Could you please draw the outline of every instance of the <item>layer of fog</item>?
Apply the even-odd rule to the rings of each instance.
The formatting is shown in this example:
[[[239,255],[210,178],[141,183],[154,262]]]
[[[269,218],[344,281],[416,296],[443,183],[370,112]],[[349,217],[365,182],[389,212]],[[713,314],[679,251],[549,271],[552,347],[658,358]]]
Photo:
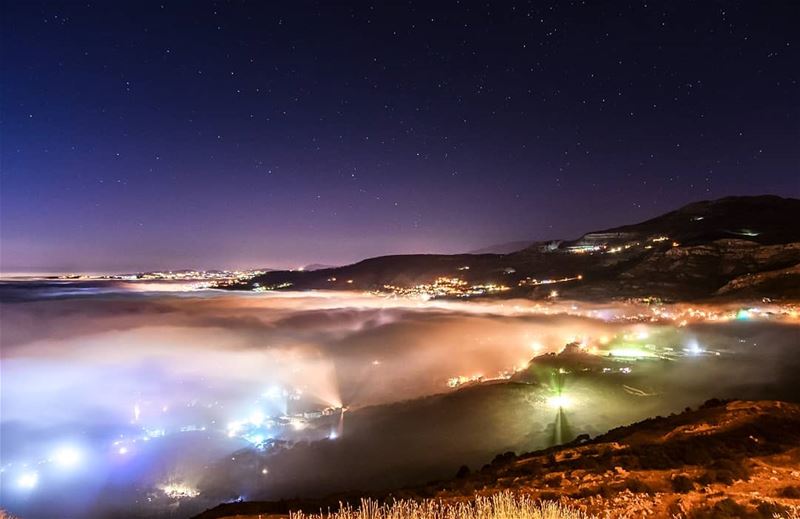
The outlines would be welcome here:
[[[578,380],[570,389],[577,402],[568,412],[569,434],[596,433],[655,414],[673,412],[715,396],[797,399],[798,327],[772,323],[734,323],[697,325],[685,327],[630,325],[609,319],[632,309],[618,306],[576,308],[570,303],[544,308],[523,300],[493,303],[416,301],[346,293],[295,293],[266,295],[206,293],[131,293],[105,289],[100,293],[75,293],[2,304],[2,412],[0,458],[13,466],[3,473],[2,505],[31,517],[51,515],[53,503],[74,516],[108,513],[109,507],[138,514],[183,516],[232,497],[275,498],[323,494],[339,490],[388,488],[452,475],[462,463],[477,468],[501,451],[537,449],[555,442],[555,411],[547,405],[548,386],[539,384],[488,385],[452,392],[447,379],[459,375],[491,377],[524,365],[535,355],[558,350],[577,337],[601,337],[647,329],[678,349],[694,343],[721,355],[648,366],[634,384],[650,397],[632,396],[615,380]],[[334,440],[313,441],[273,452],[261,452],[242,440],[225,436],[225,424],[250,412],[258,396],[276,385],[303,391],[302,405],[312,408],[348,406]],[[32,492],[20,493],[10,478],[20,463],[36,463],[66,441],[78,445],[87,453],[86,473],[74,477],[49,475]],[[135,435],[144,425],[176,431],[188,424],[207,428],[156,438],[139,460],[110,461],[110,438]],[[195,499],[146,501],[165,480],[189,484],[202,493]]]

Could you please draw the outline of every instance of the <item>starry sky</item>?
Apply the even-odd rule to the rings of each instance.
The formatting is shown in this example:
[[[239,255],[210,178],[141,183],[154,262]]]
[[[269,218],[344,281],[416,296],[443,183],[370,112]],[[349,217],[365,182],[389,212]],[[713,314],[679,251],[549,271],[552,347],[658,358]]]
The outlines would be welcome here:
[[[387,253],[462,252],[512,240],[578,237],[583,232],[646,219],[692,201],[736,194],[800,194],[800,1],[763,2],[373,2],[2,2],[0,235],[3,271],[123,271],[165,268],[285,267],[313,263],[338,264]]]

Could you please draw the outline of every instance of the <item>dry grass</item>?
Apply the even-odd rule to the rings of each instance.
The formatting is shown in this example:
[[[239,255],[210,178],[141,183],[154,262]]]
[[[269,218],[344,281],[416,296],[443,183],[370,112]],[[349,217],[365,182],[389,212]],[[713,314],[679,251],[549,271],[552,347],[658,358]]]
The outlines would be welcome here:
[[[474,501],[462,502],[447,502],[439,500],[426,500],[422,501],[402,500],[383,505],[371,500],[363,500],[358,508],[343,506],[339,511],[317,514],[291,513],[289,519],[592,519],[582,512],[570,509],[557,503],[537,501],[526,496],[517,496],[509,492],[501,492],[488,497],[476,497]]]

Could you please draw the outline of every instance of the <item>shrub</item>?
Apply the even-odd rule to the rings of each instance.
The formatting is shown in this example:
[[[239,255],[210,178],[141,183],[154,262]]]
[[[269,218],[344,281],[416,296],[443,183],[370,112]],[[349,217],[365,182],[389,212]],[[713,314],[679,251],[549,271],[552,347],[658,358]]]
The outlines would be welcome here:
[[[694,483],[687,475],[683,474],[679,474],[674,476],[671,480],[671,484],[674,491],[678,493],[686,493],[692,491],[694,488]]]
[[[602,483],[597,487],[596,491],[596,495],[598,495],[605,498],[609,498],[615,495],[614,491],[608,484]]]
[[[779,495],[781,497],[791,499],[800,499],[800,487],[794,486],[787,486],[780,490]]]
[[[694,510],[690,515],[690,519],[743,519],[751,516],[747,508],[741,505],[730,498],[726,498],[711,506]]]
[[[716,398],[712,398],[704,402],[698,409],[706,409],[724,406],[730,401],[728,400],[720,399]]]
[[[547,487],[554,488],[560,487],[563,481],[563,476],[560,474],[554,474],[546,477],[544,482]]]
[[[588,457],[584,456],[584,457],[580,459],[578,463],[576,464],[578,468],[582,468],[588,470],[599,470],[601,467],[601,465],[596,458],[592,457]]]
[[[572,443],[580,444],[588,442],[591,440],[591,436],[588,434],[584,433],[579,435],[574,439]]]
[[[757,504],[756,510],[757,514],[762,517],[772,519],[770,518],[780,517],[789,510],[786,507],[773,503],[763,501]]]
[[[513,451],[509,451],[502,454],[497,454],[490,464],[494,466],[508,464],[516,459],[516,455]]]
[[[717,482],[729,485],[738,479],[745,480],[749,479],[751,471],[744,460],[721,459],[716,461],[712,464],[711,469],[707,470],[699,480],[702,484],[709,484]]]
[[[655,491],[646,483],[636,478],[628,478],[624,483],[624,487],[634,493],[644,493],[651,494]]]

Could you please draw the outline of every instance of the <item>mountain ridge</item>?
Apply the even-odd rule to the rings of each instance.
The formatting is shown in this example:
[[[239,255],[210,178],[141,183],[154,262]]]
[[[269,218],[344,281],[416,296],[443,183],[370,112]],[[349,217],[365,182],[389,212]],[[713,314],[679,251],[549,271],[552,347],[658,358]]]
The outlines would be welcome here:
[[[388,291],[413,288],[434,283],[440,278],[456,279],[468,286],[496,285],[504,289],[496,291],[474,290],[470,295],[543,299],[551,296],[553,286],[541,280],[573,279],[570,283],[559,284],[558,291],[562,296],[578,299],[611,299],[653,297],[675,301],[714,298],[800,298],[800,280],[796,267],[800,262],[800,226],[790,223],[800,221],[800,199],[760,195],[728,197],[692,203],[645,221],[586,233],[577,239],[536,242],[526,248],[506,254],[418,254],[379,256],[343,266],[312,271],[276,271],[219,287],[241,290],[316,289]],[[777,275],[789,289],[782,292],[774,288]],[[747,274],[757,276],[744,284],[731,283]],[[758,275],[771,282],[761,284]]]

